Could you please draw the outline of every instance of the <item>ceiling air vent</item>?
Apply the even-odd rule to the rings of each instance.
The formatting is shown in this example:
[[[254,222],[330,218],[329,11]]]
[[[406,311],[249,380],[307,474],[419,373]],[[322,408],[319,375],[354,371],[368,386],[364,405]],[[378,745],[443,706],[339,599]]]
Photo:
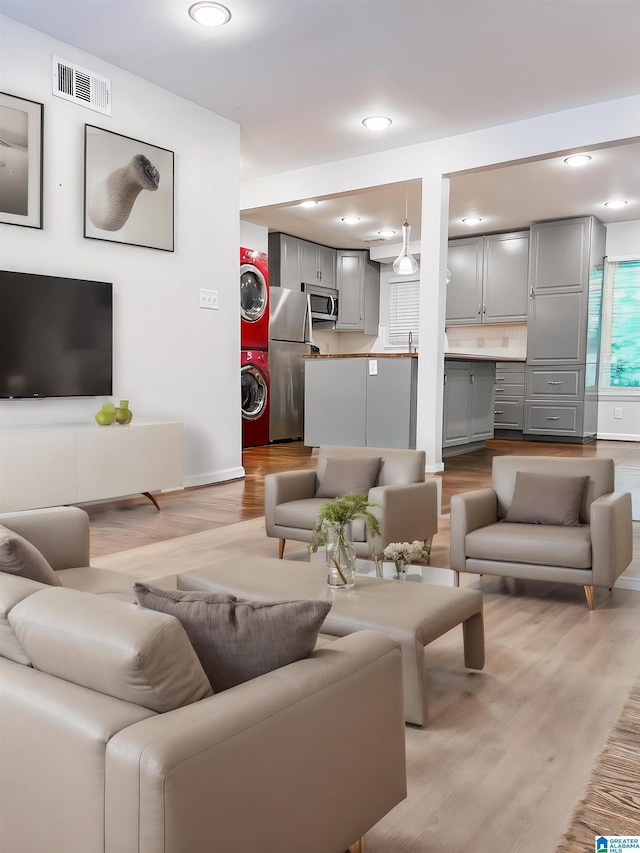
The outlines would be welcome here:
[[[379,237],[373,237],[375,238],[365,239],[361,242],[364,242],[370,244],[374,243],[387,242],[387,238]]]
[[[54,95],[82,106],[109,116],[111,115],[111,81],[107,78],[54,56],[53,55],[52,84],[52,91]]]

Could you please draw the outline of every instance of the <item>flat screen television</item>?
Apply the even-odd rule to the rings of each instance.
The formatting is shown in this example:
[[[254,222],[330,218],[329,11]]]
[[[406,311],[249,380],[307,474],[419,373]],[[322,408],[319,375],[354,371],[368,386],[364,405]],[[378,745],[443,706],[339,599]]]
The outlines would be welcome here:
[[[0,271],[0,399],[16,399],[60,397],[110,396],[112,392],[112,283],[16,272]]]

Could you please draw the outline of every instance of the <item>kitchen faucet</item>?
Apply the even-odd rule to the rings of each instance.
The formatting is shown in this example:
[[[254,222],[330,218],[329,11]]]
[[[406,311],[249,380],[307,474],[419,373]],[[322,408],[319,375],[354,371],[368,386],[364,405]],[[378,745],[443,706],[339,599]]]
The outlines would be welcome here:
[[[408,333],[408,349],[409,353],[412,353],[413,349],[412,348],[412,333],[411,329]]]

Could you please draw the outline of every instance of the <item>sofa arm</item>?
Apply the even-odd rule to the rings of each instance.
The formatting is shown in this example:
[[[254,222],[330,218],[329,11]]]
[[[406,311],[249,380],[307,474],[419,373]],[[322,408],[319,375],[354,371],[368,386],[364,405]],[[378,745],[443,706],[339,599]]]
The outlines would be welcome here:
[[[487,488],[451,496],[450,527],[450,554],[451,568],[456,571],[465,571],[466,559],[465,537],[469,533],[477,529],[497,522],[497,496],[494,490]]]
[[[369,491],[368,500],[382,508],[371,510],[381,519],[382,548],[392,542],[399,542],[430,539],[438,530],[438,485],[434,477],[425,481],[406,484],[374,487]]]
[[[632,559],[633,545],[632,506],[630,493],[613,492],[596,499],[590,504],[590,520],[591,530],[593,585],[612,587],[616,580],[629,565]]]
[[[315,496],[316,486],[316,470],[301,470],[269,474],[264,477],[265,528],[268,536],[275,537],[279,535],[275,529],[275,510],[278,505],[286,502],[311,498]]]
[[[90,563],[90,530],[88,514],[79,508],[65,506],[0,514],[0,523],[26,539],[36,547],[46,558],[54,570],[78,567],[87,567]]]
[[[362,630],[316,650],[310,657],[183,708],[132,725],[111,739],[107,747],[105,802],[106,853],[180,853],[209,853],[213,850],[241,853],[254,850],[263,853],[342,853],[406,795],[406,783],[401,652],[396,643],[381,633]]]

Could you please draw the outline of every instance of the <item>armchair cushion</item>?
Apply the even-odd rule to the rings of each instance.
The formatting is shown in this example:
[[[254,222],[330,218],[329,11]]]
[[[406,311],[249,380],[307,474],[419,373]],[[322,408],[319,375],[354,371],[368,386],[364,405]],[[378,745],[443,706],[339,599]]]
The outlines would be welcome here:
[[[551,525],[574,527],[580,526],[579,512],[583,493],[589,476],[572,476],[518,471],[511,505],[504,520],[511,523],[521,523]]]
[[[357,492],[365,497],[376,482],[382,457],[340,458],[329,457],[326,461],[326,465],[315,494],[315,498],[333,498],[341,496],[349,492]]]
[[[142,583],[135,583],[133,589],[140,606],[175,615],[180,620],[216,693],[303,658],[313,651],[320,628],[331,607],[331,602],[318,600],[255,602],[241,600],[230,594],[169,590]]]
[[[471,559],[530,564],[544,566],[556,566],[579,569],[590,569],[592,557],[591,546],[591,533],[589,525],[569,529],[559,525],[540,525],[514,524],[502,521],[475,530],[467,534],[465,538],[466,556]]]
[[[41,583],[60,587],[60,581],[49,563],[36,547],[23,537],[0,524],[0,571],[19,576]]]

